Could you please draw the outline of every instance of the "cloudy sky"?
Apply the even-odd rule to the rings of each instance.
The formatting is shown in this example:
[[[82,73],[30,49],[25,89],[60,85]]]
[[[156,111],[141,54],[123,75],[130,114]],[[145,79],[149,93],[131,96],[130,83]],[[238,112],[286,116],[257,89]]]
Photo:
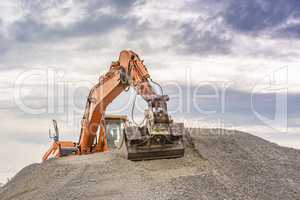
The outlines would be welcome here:
[[[89,89],[107,69],[111,62],[117,59],[120,51],[124,49],[132,49],[144,59],[153,79],[160,82],[171,98],[169,105],[170,112],[176,120],[185,122],[187,126],[202,127],[218,127],[244,130],[284,146],[300,148],[300,70],[298,65],[300,60],[300,2],[296,0],[195,0],[178,1],[168,0],[163,1],[105,0],[12,0],[0,2],[0,90],[1,128],[0,153],[1,164],[0,169],[0,182],[4,182],[27,164],[41,161],[42,155],[49,147],[48,130],[52,117],[58,120],[62,139],[69,139],[77,142],[81,117]],[[134,90],[123,94],[109,108],[109,113],[121,113],[128,114],[131,109]],[[139,102],[138,107],[137,118],[142,115],[143,103]]]

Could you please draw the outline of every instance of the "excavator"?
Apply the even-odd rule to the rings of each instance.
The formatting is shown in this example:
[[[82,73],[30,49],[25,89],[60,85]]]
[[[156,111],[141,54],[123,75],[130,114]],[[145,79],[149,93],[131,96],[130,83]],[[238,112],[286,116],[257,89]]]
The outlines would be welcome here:
[[[182,134],[185,126],[181,123],[174,123],[168,113],[167,106],[168,96],[163,94],[163,90],[159,84],[152,80],[145,65],[136,53],[130,50],[125,50],[120,53],[118,61],[112,62],[107,73],[99,78],[98,83],[93,86],[88,96],[85,109],[82,120],[80,134],[78,142],[64,141],[59,141],[59,132],[55,119],[53,122],[55,132],[52,134],[49,129],[49,137],[53,139],[53,143],[43,157],[43,161],[56,158],[73,155],[82,155],[116,150],[126,159],[134,161],[156,159],[175,158],[184,156],[184,147]],[[129,122],[127,116],[117,115],[106,115],[105,112],[108,105],[124,91],[128,91],[130,87],[135,89],[137,95],[141,96],[146,102],[148,107],[145,111],[143,123],[138,124]],[[154,84],[159,86],[160,90],[160,95],[156,92],[153,86]]]

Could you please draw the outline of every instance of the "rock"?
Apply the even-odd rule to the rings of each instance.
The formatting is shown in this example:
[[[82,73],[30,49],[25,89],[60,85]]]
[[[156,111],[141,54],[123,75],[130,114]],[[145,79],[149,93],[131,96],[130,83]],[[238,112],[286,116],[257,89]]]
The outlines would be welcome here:
[[[139,199],[155,199],[159,200],[168,199],[228,199],[261,199],[265,200],[282,199],[300,199],[300,150],[281,147],[246,133],[235,131],[220,131],[220,129],[187,129],[185,138],[186,152],[184,158],[133,162],[121,158],[116,152],[104,153],[82,156],[73,156],[45,162],[41,164],[34,164],[26,167],[22,170],[6,185],[0,191],[0,200],[11,200],[18,199],[22,200],[41,199],[45,200],[66,199],[126,199],[130,200]]]

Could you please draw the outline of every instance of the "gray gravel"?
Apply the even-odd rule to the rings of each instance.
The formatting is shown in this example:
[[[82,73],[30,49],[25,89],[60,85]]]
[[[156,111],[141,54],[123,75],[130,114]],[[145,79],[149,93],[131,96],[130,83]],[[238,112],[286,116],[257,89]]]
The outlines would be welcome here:
[[[30,200],[38,199],[43,200],[84,199],[101,199],[105,200],[116,199],[134,200],[139,199],[168,199],[173,200],[178,199],[227,199],[266,199],[274,200],[289,199],[293,200],[300,199],[300,151],[282,147],[246,133],[239,132],[225,131],[218,129],[186,129],[186,154],[184,158],[134,162],[122,159],[116,152],[96,154],[85,156],[69,157],[45,162],[41,164],[34,164],[26,167],[22,170],[6,185],[0,189],[0,200],[7,200],[15,199]]]

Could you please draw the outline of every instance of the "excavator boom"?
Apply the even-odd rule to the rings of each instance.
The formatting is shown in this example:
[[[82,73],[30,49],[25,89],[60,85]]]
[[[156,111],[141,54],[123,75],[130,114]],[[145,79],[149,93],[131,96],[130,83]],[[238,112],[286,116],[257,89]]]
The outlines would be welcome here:
[[[99,78],[99,82],[92,88],[88,96],[84,114],[82,119],[82,123],[80,135],[78,142],[63,141],[59,141],[58,136],[58,131],[56,121],[54,122],[55,130],[54,141],[51,147],[44,155],[43,160],[47,160],[53,157],[60,157],[70,155],[78,155],[109,151],[111,147],[108,141],[110,136],[107,127],[107,122],[114,121],[105,117],[105,111],[108,105],[124,91],[132,86],[137,92],[148,104],[148,109],[145,115],[145,123],[140,126],[129,126],[123,118],[118,120],[125,122],[124,129],[119,134],[120,141],[118,147],[122,155],[129,160],[140,160],[166,158],[180,157],[184,155],[184,148],[182,140],[183,124],[174,124],[168,114],[167,107],[168,96],[156,93],[151,84],[152,80],[145,65],[138,55],[132,51],[125,50],[121,52],[118,61],[112,63],[107,73]]]

